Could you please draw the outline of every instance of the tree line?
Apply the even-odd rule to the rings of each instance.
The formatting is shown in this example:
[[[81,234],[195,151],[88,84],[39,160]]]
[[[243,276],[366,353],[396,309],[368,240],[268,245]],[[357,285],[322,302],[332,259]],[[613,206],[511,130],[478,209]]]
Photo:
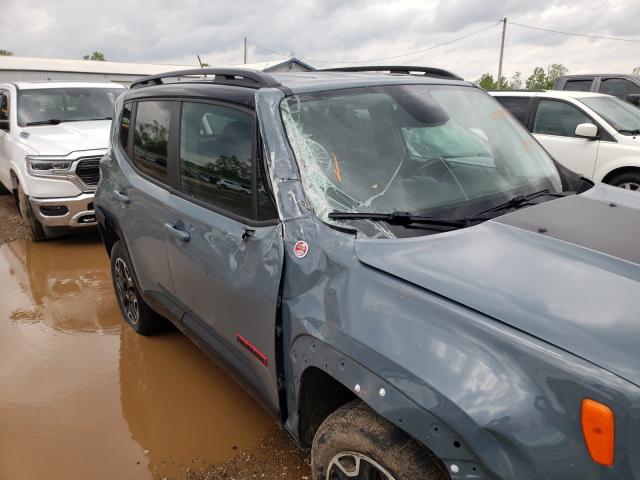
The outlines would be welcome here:
[[[536,66],[530,76],[524,79],[521,72],[517,71],[509,80],[504,75],[499,83],[489,72],[484,74],[475,82],[481,87],[486,90],[547,90],[552,89],[557,79],[569,73],[569,69],[561,64],[552,64],[546,70],[542,67]],[[632,74],[636,75],[640,75],[640,65],[632,70]]]

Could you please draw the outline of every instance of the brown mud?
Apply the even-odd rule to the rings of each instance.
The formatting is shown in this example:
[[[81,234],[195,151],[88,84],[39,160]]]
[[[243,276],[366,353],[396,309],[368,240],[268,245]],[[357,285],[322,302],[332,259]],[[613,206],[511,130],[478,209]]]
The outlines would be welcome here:
[[[38,243],[22,240],[0,245],[0,479],[24,480],[113,479],[303,479],[310,477],[307,457],[298,451],[280,427],[240,387],[176,329],[153,337],[139,337],[122,321],[113,293],[107,256],[96,234],[74,238]],[[0,231],[6,215],[0,210]]]

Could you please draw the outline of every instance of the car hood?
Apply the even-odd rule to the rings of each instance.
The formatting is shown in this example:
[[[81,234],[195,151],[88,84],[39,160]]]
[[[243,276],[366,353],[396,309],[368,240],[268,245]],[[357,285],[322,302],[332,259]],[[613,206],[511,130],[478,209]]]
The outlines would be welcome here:
[[[23,128],[19,136],[21,142],[34,149],[41,155],[66,155],[74,151],[107,149],[108,144],[111,120],[97,120],[95,121],[73,122],[62,123],[57,125],[42,125]]]
[[[640,386],[640,194],[598,186],[586,194],[558,199],[523,209],[473,227],[436,235],[407,239],[385,240],[360,239],[356,240],[356,254],[361,262],[487,315],[594,363]]]

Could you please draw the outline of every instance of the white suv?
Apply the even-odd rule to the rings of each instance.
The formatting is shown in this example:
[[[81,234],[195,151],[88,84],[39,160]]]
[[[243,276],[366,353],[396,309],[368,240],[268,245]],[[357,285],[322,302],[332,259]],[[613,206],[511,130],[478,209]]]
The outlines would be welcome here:
[[[106,151],[115,99],[126,89],[120,85],[109,83],[48,82],[44,83],[12,83],[0,84],[0,183],[13,193],[33,240],[43,240],[61,228],[95,226],[95,214],[93,208],[93,195],[99,180],[99,160]]]
[[[489,92],[522,123],[529,129],[548,152],[559,162],[572,170],[595,180],[635,191],[640,191],[640,109],[615,97],[591,92],[559,91],[515,91],[511,92]]]

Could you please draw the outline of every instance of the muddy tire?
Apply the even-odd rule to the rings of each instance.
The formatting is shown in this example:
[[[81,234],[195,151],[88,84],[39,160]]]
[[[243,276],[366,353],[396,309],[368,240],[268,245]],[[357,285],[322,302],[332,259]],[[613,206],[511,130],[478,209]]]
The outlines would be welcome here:
[[[614,177],[608,181],[610,185],[626,189],[631,191],[635,191],[640,193],[640,172],[626,172],[628,173],[623,173]]]
[[[117,241],[111,251],[111,270],[114,289],[119,307],[122,315],[125,320],[138,334],[146,336],[154,334],[163,329],[166,321],[149,307],[142,297],[139,292],[137,279],[127,249],[122,241]]]
[[[441,464],[412,438],[378,415],[358,399],[343,406],[333,413],[322,423],[313,440],[311,459],[313,480],[336,480],[359,479],[394,480],[443,480],[449,477],[443,474]]]
[[[18,207],[23,220],[29,232],[31,240],[35,242],[43,241],[47,239],[47,233],[45,229],[38,219],[35,216],[28,198],[20,184],[18,184],[17,195]]]

